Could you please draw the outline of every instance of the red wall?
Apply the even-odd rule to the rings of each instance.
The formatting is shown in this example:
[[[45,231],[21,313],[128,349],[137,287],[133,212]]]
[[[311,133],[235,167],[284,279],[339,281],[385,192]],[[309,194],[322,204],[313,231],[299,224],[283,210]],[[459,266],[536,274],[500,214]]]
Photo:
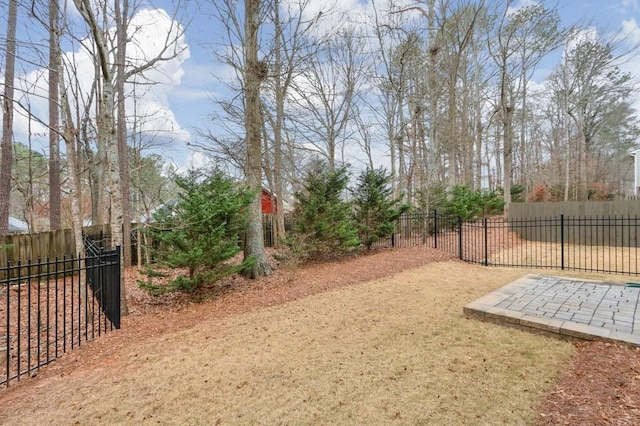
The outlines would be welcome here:
[[[272,206],[272,201],[271,196],[269,192],[263,189],[262,191],[261,198],[261,206],[262,212],[263,214],[267,214],[276,213],[277,211],[277,206],[275,203],[275,199],[273,200],[274,202]]]

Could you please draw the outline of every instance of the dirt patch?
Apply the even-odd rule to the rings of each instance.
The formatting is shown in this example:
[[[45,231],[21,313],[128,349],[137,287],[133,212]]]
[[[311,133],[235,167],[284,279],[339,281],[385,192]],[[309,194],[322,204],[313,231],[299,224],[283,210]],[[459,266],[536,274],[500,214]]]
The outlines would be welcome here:
[[[435,249],[415,248],[379,251],[340,262],[289,269],[281,266],[273,276],[253,282],[235,276],[197,295],[198,302],[183,296],[151,298],[129,283],[131,315],[124,319],[122,329],[88,344],[38,371],[38,375],[0,392],[0,422],[11,423],[18,418],[26,424],[59,423],[153,423],[287,424],[379,424],[383,423],[418,424],[528,423],[559,424],[573,419],[571,404],[563,404],[562,395],[584,398],[592,394],[601,408],[577,423],[624,424],[636,414],[628,407],[637,403],[638,387],[632,374],[637,369],[637,351],[613,345],[574,344],[463,318],[463,305],[530,272],[516,269],[488,268],[464,264]],[[586,376],[592,370],[594,361],[614,357],[617,362],[598,364],[601,376],[585,382],[570,381],[567,377],[558,382],[561,373]],[[611,379],[607,395],[600,392],[604,378]],[[594,351],[592,357],[582,359],[586,347]],[[130,281],[136,278],[132,270],[127,272]]]

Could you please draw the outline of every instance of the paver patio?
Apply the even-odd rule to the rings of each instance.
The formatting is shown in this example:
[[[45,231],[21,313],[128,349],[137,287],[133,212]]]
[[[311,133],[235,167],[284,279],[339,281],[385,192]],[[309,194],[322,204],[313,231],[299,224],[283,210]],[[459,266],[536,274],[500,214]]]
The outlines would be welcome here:
[[[595,339],[628,343],[640,347],[640,286],[634,283],[625,285],[562,277],[529,274],[465,306],[463,311],[466,316],[548,333],[552,333],[567,337],[591,340]]]

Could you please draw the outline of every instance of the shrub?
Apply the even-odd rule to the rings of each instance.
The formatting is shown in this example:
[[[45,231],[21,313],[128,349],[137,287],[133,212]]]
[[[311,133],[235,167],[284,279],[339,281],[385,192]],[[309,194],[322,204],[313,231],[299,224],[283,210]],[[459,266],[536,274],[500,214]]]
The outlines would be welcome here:
[[[250,265],[251,259],[234,266],[224,262],[239,253],[238,236],[246,227],[247,222],[246,213],[253,196],[252,192],[235,184],[231,179],[225,177],[218,171],[208,174],[201,171],[191,170],[186,177],[177,177],[176,183],[181,190],[177,201],[173,206],[162,209],[154,215],[154,226],[149,230],[153,239],[160,242],[154,254],[157,262],[152,270],[148,271],[149,282],[138,282],[143,287],[155,293],[174,291],[192,292],[205,282],[214,282],[224,277],[242,270]],[[163,268],[186,268],[188,273],[179,275],[167,286],[157,286],[150,281],[153,275],[163,275],[158,271]]]
[[[615,189],[603,182],[599,181],[591,184],[588,189],[588,200],[597,201],[612,201],[615,197]]]
[[[368,169],[359,176],[357,185],[354,191],[354,219],[357,225],[358,235],[363,245],[368,249],[379,239],[388,237],[393,233],[398,217],[410,207],[408,205],[400,206],[401,198],[392,198],[392,189],[390,185],[391,177],[383,167],[376,169]]]
[[[511,201],[514,202],[524,202],[526,193],[525,189],[526,189],[524,185],[517,183],[512,185],[510,190],[511,196]]]
[[[529,202],[546,202],[550,200],[551,196],[550,192],[548,191],[547,186],[543,183],[536,183],[532,191],[527,200]]]
[[[347,168],[343,167],[331,171],[325,162],[320,162],[312,164],[303,184],[304,190],[296,193],[296,209],[294,213],[292,230],[293,234],[288,242],[289,246],[295,245],[297,253],[305,253],[306,258],[315,258],[344,253],[352,250],[359,245],[356,226],[352,219],[350,204],[342,199],[342,195],[346,189],[348,178]]]
[[[481,190],[470,190],[467,186],[457,185],[449,191],[445,205],[442,208],[445,214],[461,217],[464,220],[472,220],[481,216],[498,213],[504,208],[504,201],[495,191]]]

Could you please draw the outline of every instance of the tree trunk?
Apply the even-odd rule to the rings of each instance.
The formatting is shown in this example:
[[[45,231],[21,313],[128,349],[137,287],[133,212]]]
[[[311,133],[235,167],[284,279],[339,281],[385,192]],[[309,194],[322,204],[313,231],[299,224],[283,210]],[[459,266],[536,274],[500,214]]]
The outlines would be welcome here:
[[[244,114],[245,118],[245,137],[246,151],[245,174],[248,186],[257,192],[249,208],[249,223],[244,244],[244,259],[254,258],[254,265],[247,271],[247,275],[252,278],[268,275],[272,273],[264,248],[263,229],[261,208],[262,171],[261,134],[260,89],[260,83],[266,76],[266,71],[258,60],[258,44],[257,40],[259,25],[260,0],[245,0],[245,20],[244,24],[245,36],[244,56],[245,62],[244,76],[245,102]]]
[[[440,175],[442,175],[441,144],[438,135],[438,106],[439,102],[438,95],[438,56],[439,48],[437,38],[435,4],[435,0],[428,0],[428,32],[430,44],[428,53],[427,72],[427,92],[429,95],[429,141],[431,149],[430,162],[426,164],[428,177],[427,181],[429,185]],[[429,200],[425,208],[430,209]]]
[[[73,119],[70,106],[66,94],[66,89],[64,85],[64,80],[62,77],[59,82],[61,91],[61,104],[64,110],[62,117],[62,127],[63,131],[62,135],[65,143],[68,166],[68,173],[71,181],[69,197],[70,195],[72,227],[77,254],[84,258],[84,246],[82,236],[81,194],[80,177],[81,173],[76,148],[75,138],[76,132],[73,126]]]
[[[121,12],[119,0],[114,3],[117,33],[116,74],[117,106],[117,120],[116,127],[117,135],[118,157],[122,206],[122,225],[123,229],[122,250],[123,256],[122,263],[126,266],[130,266],[132,262],[131,241],[131,220],[130,187],[128,157],[127,134],[124,85],[126,77],[125,72],[127,29],[128,0],[123,0]]]
[[[92,137],[89,130],[90,124],[88,118],[83,124],[85,151],[87,154],[87,166],[91,179],[92,189],[91,193],[92,197],[92,225],[103,225],[109,223],[110,211],[111,207],[107,195],[108,166],[107,157],[107,148],[104,144],[106,139],[101,137],[96,138],[96,144],[97,146],[95,155],[88,144]],[[95,66],[95,95],[97,99],[100,99],[102,91],[101,76],[101,68],[97,60]],[[95,113],[96,117],[100,117],[100,105],[98,101],[95,107]]]
[[[8,233],[9,226],[10,204],[11,176],[11,171],[13,160],[12,146],[13,138],[13,107],[15,68],[16,46],[17,0],[9,0],[9,6],[7,22],[6,49],[6,59],[4,81],[4,87],[2,104],[3,112],[3,126],[1,147],[0,186],[0,235]]]
[[[273,243],[275,247],[279,246],[279,241],[286,238],[284,222],[284,202],[283,163],[282,138],[284,123],[284,106],[286,90],[283,84],[282,77],[283,70],[281,46],[282,31],[279,14],[279,4],[275,4],[275,16],[274,20],[276,25],[275,48],[275,90],[276,112],[275,123],[273,131],[274,133],[273,154],[274,162],[274,184],[276,212],[276,237]]]
[[[505,66],[500,73],[502,73],[501,84],[500,102],[503,130],[503,164],[504,168],[503,177],[503,194],[505,203],[504,210],[505,217],[508,217],[509,210],[511,202],[511,181],[513,169],[513,147],[512,124],[513,109],[509,100],[507,71]],[[506,64],[506,57],[503,63]]]
[[[115,91],[110,79],[103,78],[103,97],[101,107],[101,121],[98,132],[105,140],[105,144],[107,148],[107,163],[109,170],[109,181],[110,203],[111,210],[110,219],[111,245],[114,249],[117,246],[123,247],[123,215],[121,185],[121,177],[119,167],[119,153],[114,118],[114,109]],[[121,278],[121,315],[128,315],[128,306],[126,301],[125,280]],[[121,270],[121,277],[123,277],[125,263],[121,260],[120,264]]]
[[[473,47],[473,62],[474,66],[473,87],[473,91],[475,100],[474,105],[475,135],[474,133],[475,149],[475,175],[474,180],[476,188],[482,188],[482,150],[483,136],[482,113],[482,103],[478,101],[481,99],[481,82],[480,65],[478,55],[478,46],[474,42]]]
[[[59,128],[59,109],[58,105],[59,97],[59,74],[60,68],[59,29],[59,9],[58,0],[49,0],[49,68],[48,72],[49,108],[49,180],[50,230],[57,230],[61,229],[61,199],[60,176]]]

